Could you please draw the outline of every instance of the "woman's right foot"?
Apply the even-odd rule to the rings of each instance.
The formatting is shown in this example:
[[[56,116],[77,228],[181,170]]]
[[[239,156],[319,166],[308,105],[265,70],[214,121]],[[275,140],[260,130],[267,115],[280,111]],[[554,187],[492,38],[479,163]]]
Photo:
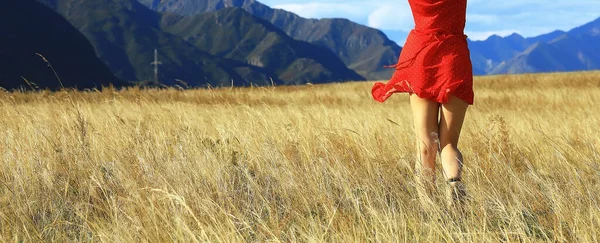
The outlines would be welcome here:
[[[454,178],[448,180],[449,191],[448,200],[448,204],[450,207],[457,208],[461,208],[464,206],[466,199],[466,187],[462,181],[461,180],[461,179]]]

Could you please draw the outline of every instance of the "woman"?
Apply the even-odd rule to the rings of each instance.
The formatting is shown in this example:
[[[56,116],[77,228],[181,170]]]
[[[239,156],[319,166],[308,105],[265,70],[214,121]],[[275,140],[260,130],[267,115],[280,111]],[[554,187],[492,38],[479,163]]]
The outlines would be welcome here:
[[[415,27],[410,33],[401,54],[394,74],[388,84],[376,83],[371,91],[375,100],[383,102],[395,93],[402,92],[409,93],[418,143],[418,156],[423,167],[423,175],[434,190],[436,152],[440,153],[444,174],[451,189],[453,202],[462,202],[465,194],[464,187],[461,181],[463,157],[458,147],[459,137],[466,111],[468,106],[473,104],[473,84],[472,67],[466,37],[463,32],[466,20],[467,0],[408,0],[414,17]]]

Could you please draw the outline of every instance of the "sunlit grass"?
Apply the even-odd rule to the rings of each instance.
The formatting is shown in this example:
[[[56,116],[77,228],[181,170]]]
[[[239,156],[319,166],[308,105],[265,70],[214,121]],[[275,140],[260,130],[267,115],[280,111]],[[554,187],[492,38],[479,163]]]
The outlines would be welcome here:
[[[134,88],[121,91],[0,93],[0,241],[90,241],[121,242],[203,241],[224,242],[256,241],[347,242],[402,242],[423,241],[492,242],[501,241],[600,242],[600,128],[600,72],[579,73],[481,77],[475,80],[476,101],[467,114],[460,146],[465,156],[467,186],[470,200],[464,217],[453,215],[443,202],[445,183],[440,178],[436,200],[425,204],[418,200],[414,173],[415,155],[411,113],[407,95],[396,95],[383,105],[373,101],[369,93],[372,82],[337,84],[318,86],[199,90],[142,90]]]

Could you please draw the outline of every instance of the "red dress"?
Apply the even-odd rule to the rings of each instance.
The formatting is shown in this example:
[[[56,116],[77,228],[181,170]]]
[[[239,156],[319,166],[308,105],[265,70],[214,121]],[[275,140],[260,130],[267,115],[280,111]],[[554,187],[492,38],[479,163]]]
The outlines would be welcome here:
[[[422,98],[433,100],[439,103],[447,103],[450,93],[470,104],[474,103],[472,66],[466,38],[463,32],[465,25],[467,0],[408,0],[414,17],[415,27],[410,33],[399,58],[398,64],[394,65],[396,70],[391,79],[386,84],[378,82],[372,87],[372,97],[382,103],[394,93],[401,92],[413,93]]]

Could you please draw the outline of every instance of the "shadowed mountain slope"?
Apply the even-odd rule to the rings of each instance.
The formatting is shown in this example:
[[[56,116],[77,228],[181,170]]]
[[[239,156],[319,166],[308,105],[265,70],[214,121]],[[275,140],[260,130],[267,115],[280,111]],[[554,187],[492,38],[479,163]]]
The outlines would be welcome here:
[[[162,63],[160,70],[160,83],[168,85],[180,84],[180,80],[191,86],[229,86],[234,79],[237,85],[262,84],[270,84],[270,77],[280,82],[275,76],[260,68],[240,62],[228,59],[220,58],[198,49],[178,36],[163,31],[160,27],[161,14],[151,10],[134,0],[60,0],[46,3],[67,19],[88,38],[95,48],[97,54],[111,69],[118,76],[126,80],[137,80],[147,81],[153,79],[153,68],[150,64],[153,60],[154,48],[158,49],[159,59]]]
[[[347,68],[339,58],[329,50],[320,46],[293,39],[267,21],[256,17],[239,8],[227,8],[214,12],[187,17],[171,14],[165,14],[162,23],[162,29],[182,37],[189,42],[193,44],[199,49],[210,53],[214,55],[243,62],[266,69],[277,75],[280,79],[289,84],[315,83],[356,80],[364,80],[364,78]]]
[[[0,28],[3,32],[0,36],[0,86],[7,89],[13,89],[21,87],[28,89],[34,87],[56,89],[61,87],[53,71],[38,53],[44,56],[52,65],[65,87],[88,88],[98,88],[112,84],[118,86],[125,84],[113,75],[105,64],[95,56],[93,47],[83,35],[67,21],[47,7],[33,0],[20,0],[18,1],[7,1],[0,10]],[[28,84],[23,79],[27,80],[32,83]]]
[[[260,18],[267,20],[293,38],[311,43],[320,45],[329,49],[339,57],[347,66],[368,79],[387,79],[393,74],[393,69],[387,69],[382,66],[396,63],[401,49],[396,43],[388,39],[381,31],[343,19],[306,19],[285,10],[273,9],[255,0],[209,0],[205,1],[189,0],[138,0],[152,9],[162,12],[170,12],[188,16],[208,12],[213,12],[229,7],[239,7]]]

